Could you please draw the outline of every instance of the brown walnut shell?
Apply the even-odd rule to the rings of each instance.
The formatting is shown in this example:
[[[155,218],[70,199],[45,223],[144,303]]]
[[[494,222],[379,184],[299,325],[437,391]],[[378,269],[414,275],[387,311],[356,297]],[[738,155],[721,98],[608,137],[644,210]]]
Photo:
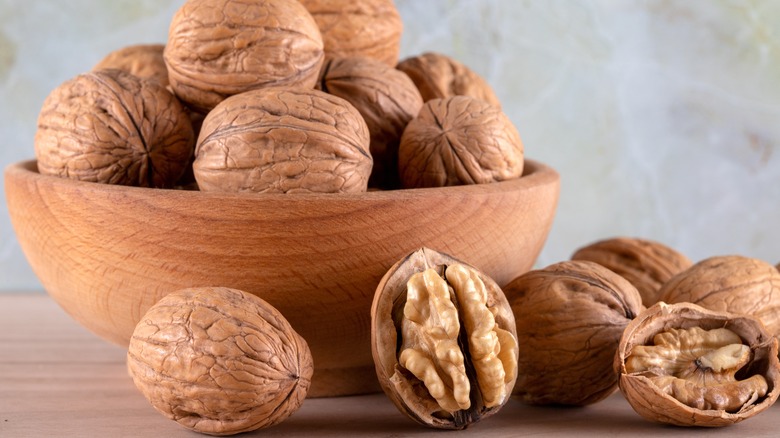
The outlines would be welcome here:
[[[358,110],[366,122],[370,135],[370,150],[374,161],[374,165],[368,186],[390,189],[398,187],[398,148],[401,136],[406,126],[419,112],[423,102],[417,88],[405,74],[374,59],[361,57],[326,59],[317,88],[328,93],[345,99]]]
[[[188,114],[179,101],[161,85],[155,81],[141,79],[119,70],[111,69],[82,74],[60,85],[45,100],[38,119],[38,127],[35,137],[35,150],[39,173],[93,182],[146,187],[171,187],[182,175],[193,151],[194,135]]]
[[[676,275],[661,287],[659,299],[667,303],[676,303],[689,302],[712,310],[751,315],[760,319],[772,334],[780,337],[780,273],[773,265],[758,259],[735,255],[711,257],[701,261]]]
[[[642,312],[627,326],[621,339],[614,365],[616,370],[620,374],[619,387],[624,396],[638,414],[651,421],[682,426],[696,426],[717,427],[730,425],[744,420],[765,410],[775,402],[779,394],[780,370],[777,355],[778,349],[776,340],[756,318],[709,310],[691,303],[668,304],[660,302]],[[657,371],[638,372],[628,373],[626,362],[639,347],[653,344],[654,337],[662,333],[691,328],[710,330],[726,329],[736,334],[743,344],[749,347],[748,363],[735,374],[737,379],[744,380],[756,375],[762,376],[767,386],[765,395],[749,400],[733,413],[723,409],[708,409],[690,406],[702,403],[707,394],[707,379],[703,380],[704,384],[693,395],[682,392],[671,394],[663,391],[653,380],[657,375]],[[726,403],[730,397],[738,397],[734,387],[725,386],[726,390],[715,388],[711,397],[718,403]],[[679,363],[689,360],[698,367],[702,361],[693,357],[686,360],[681,352],[675,359]],[[691,348],[684,343],[675,345],[675,349]],[[710,378],[713,387],[717,386],[715,378]],[[711,374],[712,370],[703,370],[702,374]],[[683,403],[677,397],[691,404]],[[673,349],[672,356],[678,352]]]
[[[447,98],[431,100],[425,103],[417,116],[406,126],[399,147],[399,169],[402,186],[406,188],[433,187],[488,183],[521,177],[524,164],[524,149],[519,133],[507,116],[497,107],[484,101],[464,96],[455,96]]]
[[[256,296],[233,289],[214,287],[182,289],[166,296],[148,310],[134,330],[128,350],[128,369],[136,386],[159,412],[189,429],[212,435],[229,435],[275,425],[284,420],[298,409],[306,397],[313,371],[313,362],[308,346],[276,309]]]
[[[112,52],[107,55],[93,67],[92,71],[107,69],[119,69],[143,79],[150,79],[155,80],[165,87],[169,85],[167,68],[163,57],[163,53],[165,46],[162,44],[141,44],[123,47]]]
[[[312,89],[290,88],[267,88],[248,92],[228,98],[210,112],[204,120],[197,146],[193,170],[200,189],[204,191],[281,193],[314,192],[325,193],[366,191],[372,164],[367,126],[356,109],[343,99]]]
[[[206,113],[228,96],[259,88],[271,86],[290,86],[313,87],[324,59],[323,42],[316,22],[297,0],[267,0],[260,2],[247,2],[240,0],[188,0],[176,13],[171,22],[164,57],[168,67],[170,84],[176,95],[190,106]]]
[[[300,0],[316,21],[321,32],[326,56],[333,58],[359,56],[373,58],[391,67],[395,66],[399,59],[401,35],[403,30],[403,24],[393,0]]]
[[[612,366],[623,329],[642,309],[641,298],[633,285],[622,277],[596,263],[585,261],[565,261],[537,270],[532,270],[511,281],[504,289],[516,319],[519,349],[518,378],[513,394],[525,403],[540,405],[548,404],[582,406],[598,402],[613,393],[617,387],[618,376]]]
[[[397,68],[407,74],[417,86],[422,96],[424,101],[461,95],[483,100],[495,106],[500,107],[501,103],[492,88],[482,77],[462,63],[448,56],[438,53],[431,52],[407,58],[398,64]]]
[[[619,274],[631,282],[637,289],[642,297],[643,306],[649,307],[658,301],[660,288],[673,276],[691,266],[693,261],[681,253],[659,242],[644,239],[625,237],[616,237],[595,242],[591,244],[578,249],[572,256],[572,260],[587,260],[595,262]]]
[[[494,281],[476,269],[445,254],[421,247],[392,266],[379,283],[372,305],[371,341],[377,376],[384,391],[400,411],[420,424],[440,429],[463,429],[498,412],[507,401],[516,378],[517,340],[513,315],[501,289]],[[452,272],[467,273],[473,283],[462,283]],[[425,278],[423,293],[418,292],[415,280]],[[449,409],[446,403],[466,403]],[[417,356],[417,361],[407,361],[404,357]],[[438,386],[430,384],[440,379]],[[436,287],[440,294],[436,300]]]

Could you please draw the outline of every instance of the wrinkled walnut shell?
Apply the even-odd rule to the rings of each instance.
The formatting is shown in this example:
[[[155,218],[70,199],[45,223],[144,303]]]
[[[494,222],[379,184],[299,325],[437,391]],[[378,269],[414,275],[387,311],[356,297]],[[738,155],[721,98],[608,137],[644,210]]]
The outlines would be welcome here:
[[[682,426],[698,426],[717,427],[730,425],[746,419],[763,411],[775,402],[779,394],[780,372],[777,355],[777,341],[758,320],[752,317],[708,310],[694,304],[684,303],[670,305],[660,302],[641,313],[627,326],[620,342],[614,365],[620,376],[619,386],[622,393],[637,413],[651,421]],[[698,409],[682,403],[673,397],[663,392],[647,377],[638,373],[628,374],[626,368],[626,361],[636,346],[649,345],[656,334],[672,329],[697,327],[707,330],[725,328],[737,334],[751,350],[751,360],[738,374],[742,378],[757,374],[763,376],[768,385],[769,393],[734,413],[719,409]]]
[[[312,89],[267,88],[248,92],[228,98],[209,113],[203,123],[197,147],[193,170],[201,191],[284,193],[309,192],[329,193],[365,191],[372,166],[372,160],[369,150],[369,134],[365,123],[359,113],[346,100]]]
[[[194,135],[188,114],[178,100],[156,81],[141,79],[118,69],[89,72],[67,81],[52,91],[43,104],[38,120],[38,129],[35,136],[35,152],[40,173],[86,181],[145,187],[170,187],[181,177],[192,154]]]
[[[306,397],[313,371],[313,363],[309,347],[276,309],[258,297],[235,289],[205,287],[185,289],[167,295],[148,310],[134,330],[128,350],[128,369],[137,387],[158,411],[187,428],[212,435],[230,435],[279,424],[298,409]]]
[[[616,390],[618,377],[612,366],[623,329],[642,309],[641,298],[633,285],[615,273],[595,263],[587,261],[565,261],[537,270],[530,271],[511,281],[504,289],[516,319],[519,349],[518,378],[513,394],[525,403],[541,405],[550,404],[581,406],[595,403],[607,397]]]
[[[92,71],[107,69],[119,69],[143,79],[150,79],[155,80],[165,87],[169,85],[167,68],[163,57],[163,53],[165,46],[162,44],[142,44],[128,46],[115,50],[107,55],[93,67]]]
[[[417,86],[422,96],[424,101],[461,95],[483,100],[497,107],[501,107],[501,103],[490,85],[479,75],[465,65],[454,59],[445,55],[437,53],[425,53],[420,55],[408,58],[398,64],[397,68],[407,74]]]
[[[370,135],[370,149],[374,164],[368,186],[386,188],[398,188],[398,148],[401,136],[406,126],[419,112],[423,102],[418,90],[405,74],[374,59],[362,57],[328,59],[323,67],[317,88],[328,93],[345,99],[358,110],[366,122]]]
[[[660,287],[673,276],[693,265],[689,258],[677,251],[656,241],[626,237],[617,237],[598,241],[579,249],[571,256],[572,260],[588,260],[598,263],[624,277],[636,287],[642,297],[643,306],[649,307],[658,301]]]
[[[170,84],[176,95],[190,106],[206,113],[228,96],[268,86],[298,86],[312,88],[315,83],[324,58],[323,43],[317,24],[303,6],[297,0],[267,0],[260,2],[247,2],[239,0],[188,0],[176,13],[171,22],[164,57],[168,67]]]
[[[524,149],[519,133],[507,116],[497,107],[483,101],[464,96],[457,96],[444,99],[435,99],[425,103],[417,116],[407,126],[401,138],[398,161],[401,183],[404,188],[435,187],[487,183],[513,179],[521,176],[524,164]]]

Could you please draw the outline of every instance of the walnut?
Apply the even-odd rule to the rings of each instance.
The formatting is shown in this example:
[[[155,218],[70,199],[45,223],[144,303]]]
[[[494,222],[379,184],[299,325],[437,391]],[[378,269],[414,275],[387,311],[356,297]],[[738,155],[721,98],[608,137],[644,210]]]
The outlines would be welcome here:
[[[780,375],[780,364],[777,357],[777,341],[758,320],[752,317],[708,310],[690,303],[670,305],[660,302],[638,315],[626,328],[620,342],[614,368],[620,373],[620,389],[635,411],[648,420],[682,426],[726,426],[746,419],[766,409],[777,400]]]
[[[660,287],[673,276],[693,265],[689,258],[677,251],[656,241],[626,237],[617,237],[599,241],[578,249],[572,256],[572,260],[588,260],[598,263],[622,276],[631,282],[639,290],[644,306],[650,306],[658,301]]]
[[[409,122],[418,114],[423,103],[420,94],[409,78],[405,74],[374,59],[362,57],[327,59],[321,73],[317,88],[330,94],[343,98],[352,104],[360,113],[367,124],[370,135],[370,151],[375,163],[369,181],[370,187],[398,188],[398,147],[402,133]]]
[[[524,150],[519,134],[509,118],[497,107],[480,100],[464,96],[456,96],[447,98],[431,100],[425,103],[417,116],[407,126],[401,138],[398,157],[401,182],[404,188],[431,187],[487,183],[517,178],[521,176],[524,164]]]
[[[312,15],[320,28],[324,44],[325,54],[331,58],[361,56],[376,59],[391,67],[395,66],[399,59],[401,35],[403,30],[403,24],[393,0],[299,0]]]
[[[618,377],[612,366],[623,329],[642,309],[641,298],[635,288],[624,278],[595,263],[587,261],[565,261],[537,270],[532,270],[511,281],[504,289],[516,319],[519,350],[518,377],[513,394],[525,403],[541,405],[548,404],[582,406],[598,402],[615,391]]]
[[[398,69],[406,73],[418,87],[424,101],[461,95],[483,100],[495,106],[500,107],[501,103],[490,86],[483,78],[463,64],[452,58],[442,54],[429,52],[405,59],[397,65]]]
[[[60,85],[45,100],[38,119],[38,127],[35,137],[35,152],[38,163],[38,170],[42,173],[86,181],[114,184],[150,187],[171,187],[183,173],[193,150],[194,138],[191,124],[186,111],[177,99],[156,81],[141,79],[119,70],[101,70],[80,75]]]
[[[501,289],[489,278],[474,268],[448,256],[423,247],[409,255],[394,265],[385,275],[378,286],[372,307],[372,349],[379,381],[386,393],[400,411],[421,424],[441,429],[462,429],[497,412],[507,401],[517,375],[517,340],[514,330],[514,318]]]
[[[316,22],[297,0],[267,0],[260,2],[248,2],[240,0],[188,0],[176,13],[171,22],[164,57],[168,67],[170,84],[177,96],[194,108],[207,112],[226,97],[253,89],[271,86],[291,86],[314,87],[324,56],[322,39]]]
[[[308,346],[276,309],[258,297],[235,289],[206,287],[180,290],[166,296],[148,310],[134,330],[127,353],[128,369],[136,386],[159,412],[189,429],[213,435],[229,435],[275,425],[284,420],[299,408],[307,393],[313,371],[312,357]]]
[[[155,80],[165,87],[169,85],[167,68],[163,57],[163,53],[165,46],[162,44],[142,44],[123,47],[108,54],[92,68],[93,71],[106,69],[119,69],[143,79],[150,79]]]
[[[365,123],[356,109],[343,99],[312,89],[290,88],[267,88],[248,92],[228,98],[210,112],[204,120],[197,147],[193,170],[200,189],[204,191],[245,191],[271,193],[322,192],[365,192],[373,161],[369,151],[369,134]]]
[[[690,302],[712,310],[751,315],[760,319],[774,336],[780,336],[780,272],[772,265],[761,260],[742,256],[716,256],[701,261],[671,278],[660,290],[660,300],[669,303]]]

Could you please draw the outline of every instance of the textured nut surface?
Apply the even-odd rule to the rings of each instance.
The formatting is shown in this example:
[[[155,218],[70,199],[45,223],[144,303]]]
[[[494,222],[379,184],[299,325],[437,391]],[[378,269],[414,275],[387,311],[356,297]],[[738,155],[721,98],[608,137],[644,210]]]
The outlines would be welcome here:
[[[517,342],[514,330],[514,318],[500,288],[490,279],[475,269],[447,256],[423,247],[403,259],[390,269],[378,286],[372,309],[372,347],[378,378],[384,390],[401,412],[424,425],[447,429],[462,429],[497,412],[506,402],[516,379],[517,357]]]
[[[214,435],[226,435],[249,431],[278,424],[298,409],[306,396],[313,371],[312,358],[307,344],[292,328],[282,315],[268,303],[253,295],[229,288],[192,288],[171,293],[149,309],[135,329],[128,349],[128,368],[136,386],[159,412],[191,430]]]
[[[248,2],[244,0],[188,0],[176,13],[171,22],[164,56],[168,67],[170,84],[177,96],[194,108],[206,112],[226,97],[249,90],[270,86],[291,86],[314,87],[324,56],[322,39],[316,22],[301,4],[294,0],[267,0],[260,2]]]
[[[636,287],[642,297],[642,301],[645,306],[650,306],[658,301],[661,286],[673,276],[693,265],[689,258],[677,251],[659,242],[645,239],[626,237],[616,237],[595,242],[591,244],[578,249],[572,256],[572,260],[589,260],[600,264],[624,277]]]
[[[406,58],[397,65],[398,69],[406,73],[418,87],[424,101],[461,95],[483,100],[498,107],[502,106],[491,86],[479,75],[465,65],[450,57],[439,53],[428,52],[417,56]]]
[[[456,185],[489,183],[517,178],[522,175],[524,163],[524,149],[519,133],[507,116],[497,107],[483,101],[464,96],[456,96],[447,98],[431,100],[425,103],[417,116],[407,126],[402,135],[399,147],[399,169],[402,186],[406,188],[451,186]]]
[[[188,114],[176,98],[157,82],[141,79],[119,70],[101,70],[80,75],[64,83],[51,92],[45,101],[38,118],[38,127],[35,137],[35,152],[38,163],[38,170],[42,173],[86,181],[114,184],[150,187],[171,187],[183,173],[192,154],[194,138]]]
[[[659,300],[669,303],[689,302],[713,310],[752,315],[760,319],[766,326],[768,330],[776,336],[780,335],[780,272],[770,264],[758,259],[735,255],[730,256],[716,256],[701,261],[676,275],[662,286]]]
[[[401,35],[403,30],[403,24],[393,0],[301,0],[301,2],[311,14],[320,28],[326,55],[330,57],[341,57],[362,56],[376,59],[391,67],[395,66],[399,59]]]
[[[623,329],[642,309],[641,298],[635,288],[627,280],[599,265],[589,261],[567,261],[554,264],[542,269],[530,271],[511,281],[504,289],[516,318],[519,351],[518,378],[513,394],[527,404],[589,405],[603,399],[616,390],[618,377],[612,366]]]
[[[107,55],[93,67],[92,71],[106,69],[119,69],[138,77],[145,79],[150,79],[155,80],[164,86],[169,86],[168,73],[163,56],[163,52],[165,47],[163,44],[142,44],[123,47],[112,52]]]
[[[778,397],[778,382],[780,378],[780,364],[777,357],[777,341],[755,317],[708,310],[695,304],[683,303],[670,305],[660,302],[639,314],[625,329],[615,359],[615,369],[620,375],[620,389],[635,411],[648,420],[683,426],[703,426],[716,427],[729,425],[753,416],[771,406]]]
[[[418,90],[406,74],[373,59],[362,57],[328,59],[323,67],[317,88],[328,93],[345,99],[358,110],[367,124],[370,135],[370,150],[375,164],[369,182],[370,186],[388,189],[398,187],[398,148],[401,136],[406,126],[419,112],[423,102]]]
[[[245,191],[271,193],[319,192],[365,192],[372,165],[368,130],[360,114],[345,100],[313,89],[269,88],[243,93],[227,99],[208,114],[201,129],[193,168],[196,180],[202,191]]]

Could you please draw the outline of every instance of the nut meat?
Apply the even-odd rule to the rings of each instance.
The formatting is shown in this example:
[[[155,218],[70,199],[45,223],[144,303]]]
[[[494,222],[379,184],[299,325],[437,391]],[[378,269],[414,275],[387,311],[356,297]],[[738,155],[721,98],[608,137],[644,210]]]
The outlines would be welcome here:
[[[501,290],[493,281],[476,270],[448,256],[423,248],[409,255],[390,269],[378,286],[372,308],[372,347],[378,378],[385,391],[400,410],[411,418],[427,426],[446,429],[462,429],[498,411],[508,399],[516,378],[517,360],[517,342],[514,330],[514,318]]]

